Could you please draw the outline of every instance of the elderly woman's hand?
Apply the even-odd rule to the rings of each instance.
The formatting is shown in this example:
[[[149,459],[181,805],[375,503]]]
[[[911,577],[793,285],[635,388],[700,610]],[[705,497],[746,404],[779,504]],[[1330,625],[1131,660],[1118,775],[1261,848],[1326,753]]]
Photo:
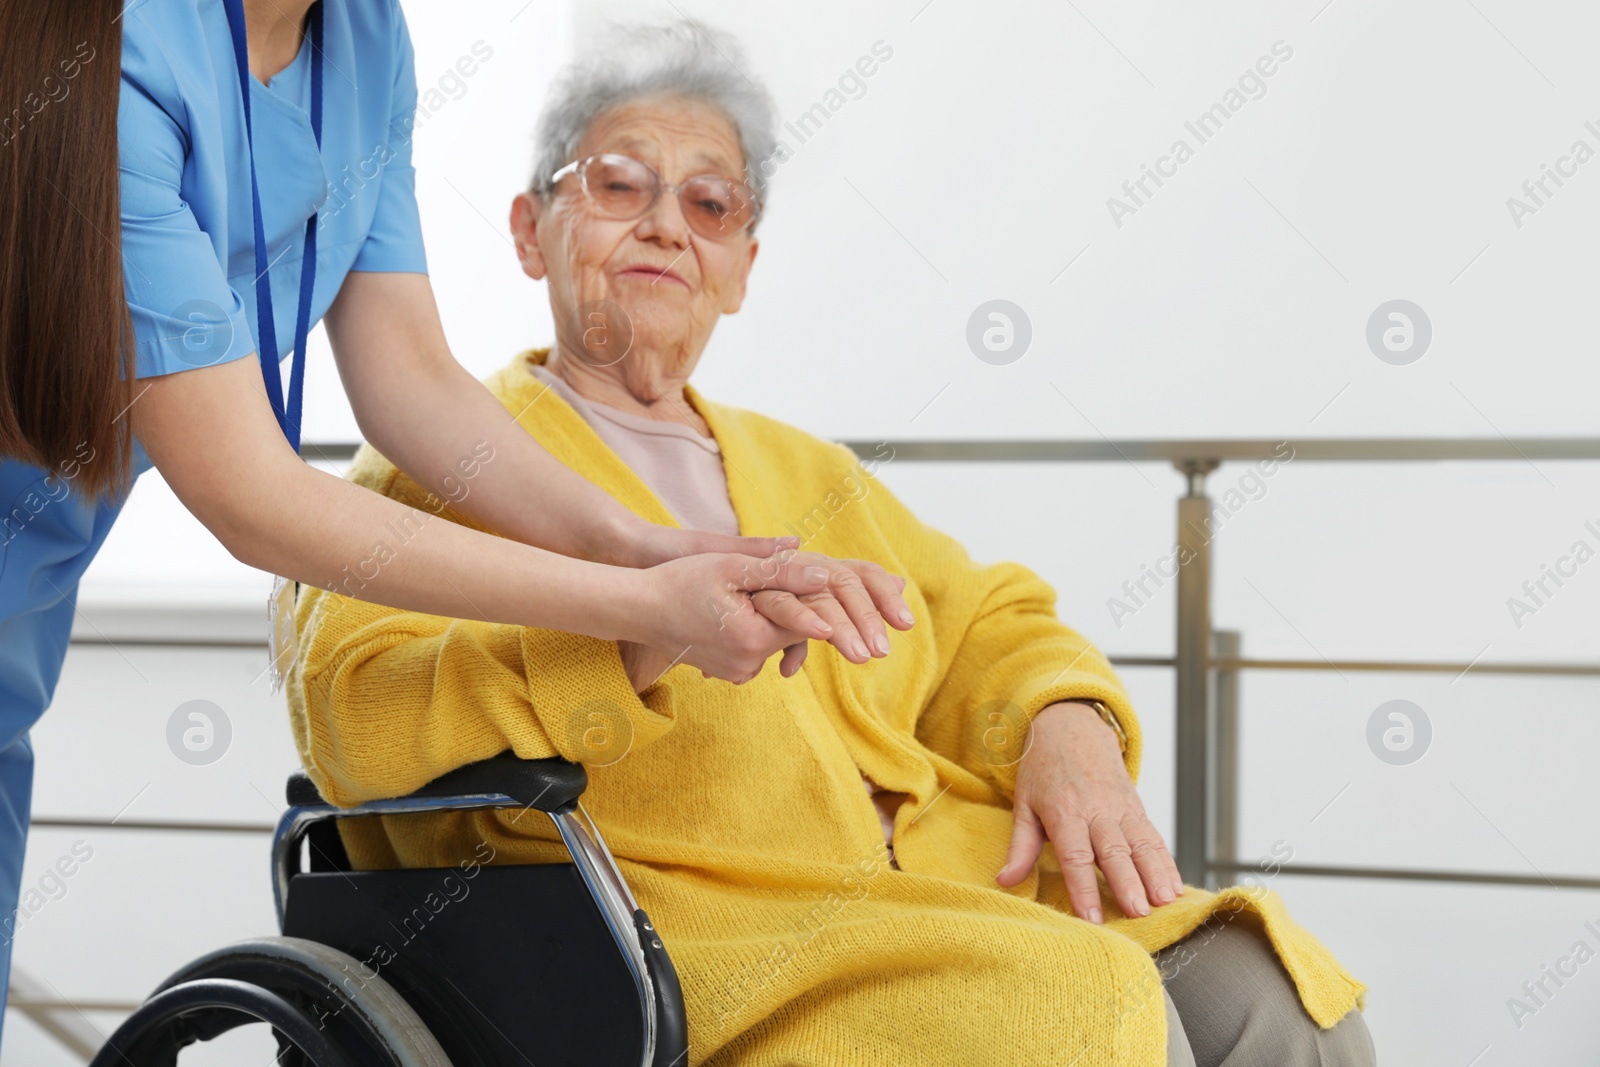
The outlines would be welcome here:
[[[798,563],[824,567],[828,573],[827,587],[814,593],[797,595],[783,590],[765,590],[754,593],[752,599],[757,611],[777,625],[796,632],[816,631],[818,621],[830,631],[823,637],[852,663],[864,663],[871,658],[887,656],[890,652],[886,624],[908,631],[915,621],[902,596],[906,580],[890,574],[875,562],[851,559],[841,560],[811,552],[797,552],[793,558]],[[800,642],[787,647],[779,671],[788,678],[798,671],[806,658],[807,642]]]
[[[1044,708],[1033,720],[1031,743],[1019,766],[1014,803],[1014,828],[1007,861],[996,879],[1003,887],[1020,884],[1038,861],[1046,835],[1053,844],[1075,914],[1096,924],[1103,920],[1094,866],[1098,864],[1124,915],[1148,916],[1152,899],[1157,906],[1172,902],[1183,890],[1182,880],[1163,840],[1148,819],[1122,759],[1116,735],[1090,704],[1063,702]]]

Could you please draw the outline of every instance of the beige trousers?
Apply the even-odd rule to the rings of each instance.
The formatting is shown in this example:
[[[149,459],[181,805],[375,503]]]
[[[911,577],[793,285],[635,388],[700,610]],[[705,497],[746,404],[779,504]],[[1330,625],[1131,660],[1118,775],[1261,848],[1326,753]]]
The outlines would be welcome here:
[[[1331,1029],[1322,1030],[1305,1012],[1294,985],[1268,941],[1259,921],[1247,912],[1237,912],[1227,921],[1200,927],[1188,937],[1155,954],[1163,984],[1168,1022],[1168,1067],[1376,1067],[1374,1044],[1360,1012],[1353,1009]]]

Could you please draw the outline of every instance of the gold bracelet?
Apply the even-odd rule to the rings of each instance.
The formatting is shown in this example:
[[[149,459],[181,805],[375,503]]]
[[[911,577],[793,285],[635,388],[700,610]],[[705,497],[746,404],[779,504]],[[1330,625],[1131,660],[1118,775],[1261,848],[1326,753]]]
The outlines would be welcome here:
[[[1127,751],[1128,742],[1126,733],[1114,714],[1105,703],[1097,699],[1078,699],[1077,702],[1087,704],[1093,707],[1102,720],[1113,729],[1118,739],[1120,751],[1125,755]]]

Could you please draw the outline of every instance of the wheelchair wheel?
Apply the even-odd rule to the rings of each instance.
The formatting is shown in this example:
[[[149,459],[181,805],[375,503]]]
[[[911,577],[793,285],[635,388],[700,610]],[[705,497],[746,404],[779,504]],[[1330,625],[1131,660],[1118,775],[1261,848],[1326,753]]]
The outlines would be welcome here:
[[[181,1050],[196,1041],[207,1041],[241,1025],[263,1021],[272,1026],[280,1047],[277,1063],[286,1067],[451,1067],[448,1058],[412,1008],[374,969],[328,946],[304,939],[277,937],[242,942],[204,955],[172,975],[117,1029],[90,1067],[113,1067],[130,1064],[173,1067]]]

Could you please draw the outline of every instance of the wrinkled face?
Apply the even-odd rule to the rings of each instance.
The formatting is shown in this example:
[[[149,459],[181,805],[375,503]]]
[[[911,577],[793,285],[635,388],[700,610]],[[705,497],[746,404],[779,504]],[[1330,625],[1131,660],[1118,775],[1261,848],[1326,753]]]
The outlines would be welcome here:
[[[584,194],[577,175],[567,175],[548,195],[522,194],[512,205],[512,232],[524,271],[532,278],[549,278],[549,294],[563,358],[576,357],[622,379],[636,395],[652,395],[663,377],[688,377],[721,315],[738,311],[759,242],[747,231],[718,241],[700,236],[686,222],[677,196],[666,190],[640,218],[624,221],[601,214]],[[733,126],[716,108],[695,99],[660,95],[640,98],[610,110],[591,123],[574,158],[609,152],[626,154],[652,167],[668,186],[705,173],[743,179],[743,154]],[[626,348],[596,349],[602,328],[614,339],[631,330]],[[620,308],[624,321],[615,321],[609,306]]]

